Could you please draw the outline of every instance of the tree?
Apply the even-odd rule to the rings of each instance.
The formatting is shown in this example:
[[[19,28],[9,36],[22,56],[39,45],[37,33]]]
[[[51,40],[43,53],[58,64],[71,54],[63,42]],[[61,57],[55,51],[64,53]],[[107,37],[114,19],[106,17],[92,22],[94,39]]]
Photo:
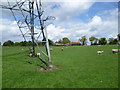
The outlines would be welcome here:
[[[112,43],[117,44],[118,44],[118,42],[117,38],[113,40],[115,41]]]
[[[17,46],[31,46],[32,44],[32,42],[30,41],[26,42],[28,41],[24,41],[20,42],[15,42],[14,45]]]
[[[120,34],[116,35],[118,36],[118,40],[120,41]]]
[[[14,46],[20,46],[22,44],[20,42],[16,42],[15,41]]]
[[[40,46],[43,46],[43,43],[42,42],[38,42],[39,47]]]
[[[1,47],[1,43],[0,41],[0,45]]]
[[[21,46],[27,46],[27,42],[25,41],[20,42],[21,44]]]
[[[113,38],[109,38],[109,40],[108,40],[110,45],[117,44],[118,44],[118,40]]]
[[[58,43],[62,43],[62,42],[61,38],[58,42]]]
[[[92,35],[89,39],[90,42],[91,40],[91,45],[93,45],[93,42],[96,38],[93,36]]]
[[[32,44],[31,40],[30,42],[29,40],[27,43],[28,46],[31,46]]]
[[[98,40],[100,39],[96,38],[95,39],[93,44],[96,45],[98,44]]]
[[[54,42],[52,40],[48,39],[49,45],[54,45]]]
[[[103,45],[107,44],[107,42],[106,38],[100,38],[99,40],[99,44],[102,45]]]
[[[82,41],[82,45],[85,45],[87,40],[86,36],[82,36],[79,40],[81,43]]]
[[[109,38],[108,40],[110,45],[114,44],[113,41],[114,43],[114,38]]]
[[[63,44],[67,44],[71,42],[70,41],[67,37],[64,37],[62,41]]]
[[[118,44],[120,44],[120,34],[117,35],[118,39]]]
[[[10,40],[9,40],[5,42],[4,41],[3,46],[13,46],[14,44],[15,43]]]

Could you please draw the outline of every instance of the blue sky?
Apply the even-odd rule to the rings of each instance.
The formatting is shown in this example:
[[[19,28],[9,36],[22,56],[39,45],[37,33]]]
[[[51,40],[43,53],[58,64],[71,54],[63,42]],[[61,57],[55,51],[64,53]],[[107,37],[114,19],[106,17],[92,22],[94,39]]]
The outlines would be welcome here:
[[[118,32],[118,17],[117,19],[118,13],[118,7],[117,2],[89,2],[89,0],[85,0],[88,2],[49,2],[45,2],[43,3],[45,11],[45,17],[48,15],[57,17],[56,18],[56,20],[47,22],[48,28],[47,26],[48,36],[50,40],[56,41],[64,37],[66,37],[70,38],[71,41],[78,41],[79,38],[85,35],[86,37],[95,36],[98,38],[104,37],[108,38],[112,37],[115,38]],[[13,40],[14,41],[19,41],[23,40],[22,37],[18,36],[20,35],[20,32],[14,20],[10,11],[2,10],[2,17],[0,17],[0,20],[2,20],[2,24],[0,24],[0,27],[3,33],[2,36],[2,40],[3,42],[9,39]],[[17,12],[16,11],[16,15],[20,16],[21,15]],[[34,31],[37,32],[37,30]],[[9,31],[8,29],[9,26]],[[16,35],[16,39],[15,37]]]
[[[112,10],[116,8],[118,8],[118,3],[116,2],[95,2],[92,6],[92,7],[87,10],[87,11],[83,13],[78,16],[74,17],[78,22],[79,20],[84,22],[88,22],[90,18],[91,19],[92,18],[97,14],[104,11],[108,10]]]

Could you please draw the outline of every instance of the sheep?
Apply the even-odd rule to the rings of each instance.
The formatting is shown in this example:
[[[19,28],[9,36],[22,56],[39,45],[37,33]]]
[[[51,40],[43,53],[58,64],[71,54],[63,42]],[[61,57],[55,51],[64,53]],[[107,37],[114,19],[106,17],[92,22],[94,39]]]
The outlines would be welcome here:
[[[61,52],[62,51],[65,49],[61,48]]]
[[[101,54],[105,51],[99,50],[101,51],[97,51],[97,54]]]
[[[25,50],[23,48],[20,50]]]
[[[40,53],[35,54],[38,56],[36,57],[40,57]]]
[[[32,57],[32,53],[31,54],[30,52],[29,57]]]
[[[115,54],[113,53],[118,53],[120,50],[120,49],[112,49],[112,53]]]
[[[53,51],[53,48],[50,48],[50,51]]]

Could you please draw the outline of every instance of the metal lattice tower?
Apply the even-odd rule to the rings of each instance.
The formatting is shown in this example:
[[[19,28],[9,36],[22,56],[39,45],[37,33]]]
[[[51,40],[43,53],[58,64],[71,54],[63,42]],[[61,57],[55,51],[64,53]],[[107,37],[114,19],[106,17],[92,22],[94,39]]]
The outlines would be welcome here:
[[[1,8],[5,9],[9,9],[12,13],[21,33],[24,39],[24,41],[27,41],[28,37],[28,35],[30,36],[30,40],[32,43],[32,47],[30,52],[32,55],[32,57],[35,57],[35,45],[37,45],[38,49],[39,50],[41,54],[42,62],[46,64],[47,66],[52,64],[51,57],[50,59],[50,54],[48,38],[46,28],[45,22],[48,20],[53,20],[56,18],[52,16],[47,16],[46,18],[42,17],[44,16],[44,13],[42,5],[41,0],[21,0],[19,1],[15,0],[17,1],[13,4],[15,5],[11,4],[8,0],[6,6],[4,5],[0,5]],[[41,38],[43,39],[41,41],[44,45],[46,50],[44,52],[41,48],[38,43],[40,37]],[[17,10],[18,13],[19,12],[20,15],[18,16],[15,14]],[[37,35],[37,36],[34,35],[38,34]]]

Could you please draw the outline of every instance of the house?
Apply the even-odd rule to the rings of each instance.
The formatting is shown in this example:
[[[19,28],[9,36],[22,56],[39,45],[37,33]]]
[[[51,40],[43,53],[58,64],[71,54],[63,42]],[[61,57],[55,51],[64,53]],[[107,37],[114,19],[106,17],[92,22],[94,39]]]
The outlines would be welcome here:
[[[55,46],[66,46],[64,44],[60,43],[55,43]]]
[[[72,42],[71,41],[70,46],[80,46],[82,44],[79,42]]]

